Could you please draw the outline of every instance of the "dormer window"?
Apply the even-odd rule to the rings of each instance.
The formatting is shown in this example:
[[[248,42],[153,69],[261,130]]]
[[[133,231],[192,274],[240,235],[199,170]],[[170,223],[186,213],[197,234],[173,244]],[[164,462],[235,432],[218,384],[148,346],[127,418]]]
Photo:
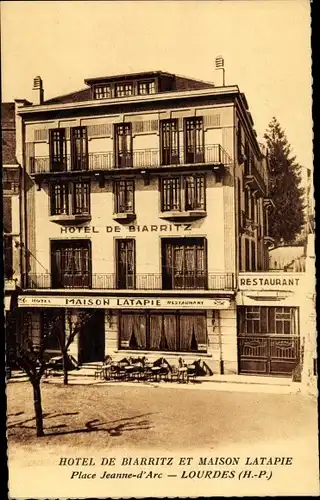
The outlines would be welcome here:
[[[111,98],[111,86],[109,85],[100,85],[94,87],[94,98],[97,99],[102,99]]]
[[[150,81],[138,82],[138,94],[141,95],[155,94],[155,81],[154,80]]]
[[[131,83],[120,83],[115,85],[115,93],[116,97],[123,97],[132,96],[133,94],[133,84]]]

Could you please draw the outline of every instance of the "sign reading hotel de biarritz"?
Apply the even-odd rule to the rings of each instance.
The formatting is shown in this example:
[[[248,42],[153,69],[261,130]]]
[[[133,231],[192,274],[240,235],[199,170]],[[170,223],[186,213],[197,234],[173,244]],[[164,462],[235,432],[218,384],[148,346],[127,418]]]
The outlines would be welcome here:
[[[133,308],[143,308],[148,309],[161,308],[174,309],[181,308],[196,309],[200,308],[209,309],[228,309],[230,305],[230,300],[223,298],[182,298],[184,299],[155,297],[150,298],[128,297],[80,296],[69,297],[59,296],[31,296],[23,295],[18,297],[18,307],[54,307],[77,308],[112,308],[116,309]]]

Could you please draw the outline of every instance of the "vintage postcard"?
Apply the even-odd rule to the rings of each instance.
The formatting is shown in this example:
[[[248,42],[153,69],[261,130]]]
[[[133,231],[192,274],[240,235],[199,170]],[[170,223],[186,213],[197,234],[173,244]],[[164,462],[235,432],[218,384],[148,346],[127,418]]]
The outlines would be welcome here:
[[[285,496],[319,494],[315,282],[310,5],[307,0],[241,1],[76,1],[2,1],[1,18],[2,101],[1,105],[7,423],[9,499],[73,498]]]

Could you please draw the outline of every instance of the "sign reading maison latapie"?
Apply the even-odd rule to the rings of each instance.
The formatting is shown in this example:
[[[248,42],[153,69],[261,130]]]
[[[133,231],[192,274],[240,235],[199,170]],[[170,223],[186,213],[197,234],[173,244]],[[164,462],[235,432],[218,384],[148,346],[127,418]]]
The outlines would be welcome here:
[[[193,309],[228,309],[230,306],[230,300],[223,298],[174,298],[152,297],[148,298],[132,297],[116,297],[94,296],[75,296],[71,297],[59,296],[18,296],[18,307],[54,307],[77,308],[100,308],[123,309],[142,308],[149,309],[153,308],[170,309],[178,309],[182,308]]]

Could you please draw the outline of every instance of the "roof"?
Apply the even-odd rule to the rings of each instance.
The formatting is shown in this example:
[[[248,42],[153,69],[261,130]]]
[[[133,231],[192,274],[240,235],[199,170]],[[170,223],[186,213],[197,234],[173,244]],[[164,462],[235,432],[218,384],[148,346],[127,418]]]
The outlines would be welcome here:
[[[148,72],[134,73],[112,76],[89,78],[85,80],[85,84],[91,85],[95,83],[111,81],[118,81],[126,79],[143,78],[148,78],[154,76],[161,76],[170,78],[175,80],[175,86],[174,91],[178,91],[197,90],[213,88],[215,87],[213,83],[207,82],[165,72],[161,71],[150,71]],[[73,102],[81,102],[88,101],[92,99],[90,86],[89,88],[82,89],[66,94],[58,96],[44,101],[44,104],[55,104]]]
[[[2,165],[13,165],[17,164],[16,155],[16,144],[15,121],[15,102],[11,102],[7,103],[1,103],[1,136],[2,142]]]

